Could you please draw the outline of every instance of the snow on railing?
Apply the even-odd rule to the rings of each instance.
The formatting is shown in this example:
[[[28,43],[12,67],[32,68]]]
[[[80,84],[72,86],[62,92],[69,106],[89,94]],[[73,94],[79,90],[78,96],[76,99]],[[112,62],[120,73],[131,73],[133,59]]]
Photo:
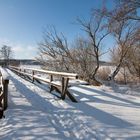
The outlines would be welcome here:
[[[0,72],[2,76],[3,79],[5,80],[9,80],[9,75],[6,70],[5,68],[0,67]]]

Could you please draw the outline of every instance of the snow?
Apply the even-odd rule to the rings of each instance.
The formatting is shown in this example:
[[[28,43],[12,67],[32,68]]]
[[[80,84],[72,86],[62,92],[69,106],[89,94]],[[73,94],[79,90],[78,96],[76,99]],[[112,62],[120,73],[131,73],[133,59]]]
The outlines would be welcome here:
[[[0,67],[0,73],[1,73],[4,80],[9,80],[9,76],[5,68]]]
[[[95,87],[87,85],[78,85],[70,87],[70,92],[75,96],[79,103],[72,103],[67,97],[64,101],[59,99],[54,95],[49,93],[49,89],[42,88],[34,84],[19,77],[9,70],[7,70],[10,76],[9,91],[9,106],[5,113],[6,118],[0,120],[0,139],[5,140],[45,140],[115,140],[140,140],[140,97],[124,94],[122,94],[121,90],[116,87],[103,86],[99,87]]]
[[[35,69],[33,68],[38,69],[39,69],[43,66],[39,65],[25,65],[21,64],[20,67],[21,68],[30,68]]]

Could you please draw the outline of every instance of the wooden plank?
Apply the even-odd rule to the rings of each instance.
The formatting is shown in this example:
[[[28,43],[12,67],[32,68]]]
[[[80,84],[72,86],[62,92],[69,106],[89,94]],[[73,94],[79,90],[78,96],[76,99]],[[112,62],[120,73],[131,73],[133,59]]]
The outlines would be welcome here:
[[[69,78],[66,78],[62,77],[62,94],[61,98],[64,100],[66,95],[66,91],[68,87],[68,84]]]
[[[26,72],[18,71],[20,70],[10,69],[20,74],[24,74],[25,75],[33,77],[31,76],[33,75]]]
[[[65,79],[66,78],[62,77],[62,81],[60,82],[62,82],[61,93],[61,99],[64,100],[65,98],[64,92],[65,84]]]
[[[45,73],[50,75],[62,76],[62,77],[76,78],[78,75],[74,73],[66,73],[66,72],[55,72],[55,71],[47,71],[48,70],[32,69],[32,68],[27,68],[22,70],[31,70],[31,71],[37,71],[37,72]],[[15,71],[20,71],[21,74],[22,72],[20,70],[22,69],[18,69],[18,68],[12,66],[12,67],[10,66],[11,69],[14,69]],[[16,70],[15,69],[16,69]]]
[[[4,105],[3,103],[4,110],[6,110],[8,106],[8,88],[9,80],[4,80],[3,83],[3,93]]]
[[[1,103],[3,98],[3,94],[1,92],[0,97],[0,103]]]
[[[72,102],[78,103],[76,102],[78,102],[71,93],[67,90],[66,89],[66,94]],[[53,88],[61,95],[61,87],[58,87],[54,86]],[[62,97],[61,98],[62,100]]]
[[[0,69],[1,76],[0,79],[0,85],[1,83],[0,90],[0,105],[5,111],[7,109],[8,105],[8,89],[9,79],[9,75],[6,70],[7,69],[1,68]]]
[[[35,73],[36,72],[32,71],[32,82],[34,82],[34,77]]]
[[[78,102],[74,97],[71,93],[70,95],[70,93],[67,89],[66,94],[71,100],[73,102],[77,103]]]
[[[60,81],[53,81],[49,84],[54,85],[58,87],[61,87],[62,86]]]
[[[66,77],[72,77],[70,78],[75,77],[78,75],[74,73],[58,72],[52,71],[42,70],[38,69],[26,68],[26,70],[33,70],[39,72],[45,73],[51,75],[51,74],[54,75]]]
[[[50,83],[53,81],[53,75],[50,75]],[[50,92],[54,91],[53,90],[53,86],[50,84]]]
[[[0,107],[0,119],[4,118],[4,112],[2,107]]]
[[[43,81],[47,83],[50,83],[50,80],[45,78],[34,75],[34,77],[33,75],[34,79],[37,79]]]

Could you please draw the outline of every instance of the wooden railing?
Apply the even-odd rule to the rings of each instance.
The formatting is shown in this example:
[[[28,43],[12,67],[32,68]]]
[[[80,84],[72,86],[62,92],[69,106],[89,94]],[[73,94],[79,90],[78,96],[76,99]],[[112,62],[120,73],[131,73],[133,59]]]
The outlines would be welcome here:
[[[77,102],[77,101],[72,94],[68,91],[69,83],[69,79],[77,79],[78,75],[73,73],[57,72],[53,71],[49,71],[40,69],[26,68],[22,68],[11,66],[8,68],[10,69],[16,73],[24,78],[29,79],[33,82],[37,81],[39,81],[37,82],[42,81],[49,84],[50,88],[50,92],[53,92],[51,91],[55,90],[59,93],[61,94],[61,99],[64,100],[67,94],[67,96],[72,100],[70,101],[76,102]],[[56,80],[57,77],[57,82]]]
[[[8,105],[8,89],[9,77],[5,69],[0,67],[0,117],[1,119],[3,115],[3,111],[7,109]]]

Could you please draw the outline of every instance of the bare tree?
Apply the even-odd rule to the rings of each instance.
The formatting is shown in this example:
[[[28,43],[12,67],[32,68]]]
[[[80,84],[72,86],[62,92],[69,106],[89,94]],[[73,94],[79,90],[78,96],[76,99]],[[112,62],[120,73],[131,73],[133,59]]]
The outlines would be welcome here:
[[[3,61],[4,61],[4,65],[6,66],[9,65],[9,60],[12,58],[13,54],[11,47],[6,45],[3,45],[0,50],[0,56]]]
[[[77,38],[73,45],[69,46],[66,39],[63,34],[58,34],[54,28],[53,27],[53,32],[52,30],[48,32],[45,31],[43,40],[39,45],[39,51],[40,55],[37,59],[44,64],[47,69],[55,70],[60,71],[75,72],[79,74],[79,77],[90,82],[92,77],[91,76],[93,73],[94,65],[96,69],[96,59],[94,53],[94,49],[92,46],[92,45],[91,41],[83,38]]]
[[[88,52],[89,54],[94,56],[95,57],[95,61],[92,63],[96,63],[96,67],[94,68],[93,66],[92,71],[91,78],[96,85],[100,85],[101,83],[96,79],[96,75],[99,68],[99,59],[102,54],[101,51],[102,42],[105,37],[109,34],[108,25],[107,27],[106,21],[107,19],[106,18],[104,9],[100,10],[93,10],[93,12],[91,18],[88,22],[84,21],[85,20],[78,19],[78,21],[82,27],[84,31],[88,34],[88,37],[91,43],[92,49],[92,51]]]
[[[45,30],[43,35],[43,40],[40,44],[39,42],[39,49],[40,57],[36,58],[40,61],[43,61],[43,63],[49,66],[53,66],[54,69],[58,71],[70,71],[69,65],[69,61],[73,61],[73,56],[72,58],[71,54],[67,41],[66,37],[61,33],[62,34],[59,34],[57,33],[55,28],[54,27],[48,31]]]
[[[109,79],[114,80],[115,76],[117,75],[119,71],[122,66],[126,66],[127,63],[128,65],[128,59],[125,58],[128,56],[130,50],[134,45],[136,42],[136,36],[138,36],[134,33],[137,31],[137,27],[139,30],[139,23],[140,17],[138,13],[138,11],[140,7],[140,1],[138,0],[116,0],[116,5],[114,9],[113,10],[107,9],[108,8],[104,7],[104,13],[108,20],[108,23],[109,29],[113,36],[116,41],[115,48],[111,49],[111,53],[112,61],[116,64],[116,68]],[[103,11],[99,10],[99,13],[102,14],[102,12]]]
[[[134,33],[135,40],[135,44],[131,48],[128,53],[126,57],[127,62],[126,65],[127,63],[127,68],[128,68],[130,73],[135,77],[139,77],[139,82],[140,80],[140,27],[136,33],[135,35]]]
[[[67,40],[63,34],[58,34],[54,28],[52,32],[45,31],[43,40],[39,45],[40,58],[37,59],[44,62],[44,60],[43,59],[47,57],[47,66],[49,62],[54,62],[50,64],[53,65],[55,62],[55,66],[59,65],[63,71],[75,71],[78,67],[79,69],[77,70],[80,70],[84,78],[86,77],[90,83],[97,85],[102,85],[100,84],[102,83],[97,80],[97,75],[96,75],[99,68],[100,61],[100,57],[105,53],[102,53],[101,49],[103,41],[106,37],[110,33],[108,29],[106,14],[106,9],[102,8],[101,10],[93,10],[92,13],[90,20],[88,21],[77,19],[78,23],[88,35],[87,40],[78,40],[77,45],[77,47],[73,48],[72,47],[68,45]],[[59,70],[58,67],[57,70]]]
[[[94,65],[96,68],[96,64],[93,63],[96,61],[94,56],[91,54],[89,54],[89,52],[93,52],[92,48],[93,50],[93,48],[91,44],[91,42],[90,42],[86,39],[82,38],[78,38],[74,43],[75,48],[74,46],[73,49],[72,48],[71,53],[73,57],[74,63],[71,65],[73,65],[75,70],[77,71],[80,76],[80,77],[89,82],[90,82],[93,69]]]
[[[125,20],[138,20],[139,22],[140,18],[140,15],[138,13],[138,9],[140,9],[140,1],[138,0],[116,0],[116,6],[113,10],[109,11],[110,10],[106,11],[106,14],[109,18],[110,16],[112,17],[116,20],[118,21]]]
[[[112,80],[114,80],[115,77],[118,73],[120,69],[123,65],[125,62],[126,64],[126,59],[125,59],[130,49],[135,43],[135,39],[134,35],[137,29],[138,25],[139,24],[132,22],[134,21],[129,21],[123,20],[119,21],[112,19],[111,19],[109,24],[110,30],[116,41],[116,45],[117,47],[112,49],[111,51],[112,53],[113,60],[115,60],[116,66],[116,67],[110,78]]]

